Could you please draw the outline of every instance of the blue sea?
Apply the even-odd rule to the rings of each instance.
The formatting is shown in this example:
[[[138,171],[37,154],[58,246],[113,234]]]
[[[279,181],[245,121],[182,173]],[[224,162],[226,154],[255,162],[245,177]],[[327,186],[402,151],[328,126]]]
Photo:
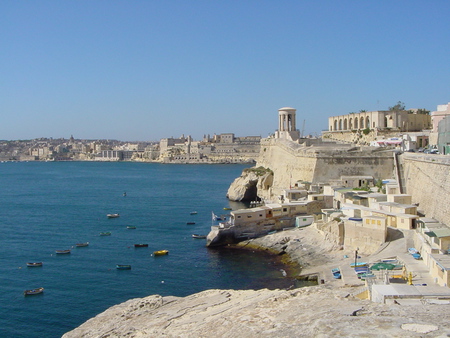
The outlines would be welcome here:
[[[219,215],[225,213],[223,207],[242,208],[246,205],[226,200],[226,192],[231,182],[240,175],[246,165],[169,165],[150,163],[44,162],[0,162],[0,263],[0,337],[58,337],[108,308],[132,298],[143,297],[154,294],[184,296],[212,288],[233,289],[287,288],[293,284],[291,279],[283,277],[280,269],[287,269],[278,258],[264,253],[231,249],[207,249],[203,239],[192,239],[192,234],[207,234],[212,224],[212,212]],[[42,295],[24,296],[22,291],[44,286],[45,291]],[[167,256],[154,257],[151,252],[163,249],[170,250]],[[116,270],[116,264],[131,264],[131,270]],[[70,255],[56,255],[55,250],[71,249]],[[43,267],[27,267],[26,262],[41,262]],[[110,213],[120,213],[120,218],[109,219],[105,216]],[[149,248],[134,248],[136,243],[147,243]],[[74,247],[79,242],[90,242],[88,247]],[[102,232],[111,232],[111,236],[98,236]]]

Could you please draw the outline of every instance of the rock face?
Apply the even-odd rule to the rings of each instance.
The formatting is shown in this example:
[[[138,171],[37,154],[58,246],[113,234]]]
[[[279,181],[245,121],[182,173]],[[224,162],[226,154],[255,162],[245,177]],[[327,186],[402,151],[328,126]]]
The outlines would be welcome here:
[[[264,168],[261,167],[257,168],[252,168],[244,170],[240,177],[236,178],[230,186],[227,193],[227,198],[233,201],[256,201],[268,195],[267,191],[269,191],[273,182],[273,172]]]
[[[65,334],[63,338],[82,337],[262,337],[352,337],[359,336],[420,337],[425,332],[433,332],[433,336],[446,336],[450,331],[450,327],[446,315],[449,305],[421,304],[396,306],[374,303],[352,297],[348,289],[333,290],[323,285],[292,290],[257,290],[208,290],[184,298],[166,297],[155,295],[140,299],[134,299],[113,307],[86,322],[79,327]]]

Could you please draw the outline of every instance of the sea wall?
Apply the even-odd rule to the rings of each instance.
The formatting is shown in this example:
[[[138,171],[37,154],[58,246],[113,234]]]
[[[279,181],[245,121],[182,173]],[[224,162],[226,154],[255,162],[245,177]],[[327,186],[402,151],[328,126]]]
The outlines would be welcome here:
[[[281,139],[269,138],[261,140],[261,152],[256,164],[274,171],[272,188],[257,192],[259,196],[269,200],[281,194],[282,190],[293,186],[297,181],[310,182],[314,184],[340,180],[341,176],[371,176],[377,179],[393,178],[394,161],[392,153],[383,151],[378,148],[363,147],[352,147],[348,145],[323,144],[319,145],[307,146]]]
[[[416,153],[405,153],[401,155],[401,162],[402,170],[406,191],[406,193],[412,195],[412,199],[413,203],[418,203],[418,210],[422,211],[428,217],[434,218],[439,221],[450,226],[450,205],[449,201],[450,191],[450,156],[446,155],[435,155]]]

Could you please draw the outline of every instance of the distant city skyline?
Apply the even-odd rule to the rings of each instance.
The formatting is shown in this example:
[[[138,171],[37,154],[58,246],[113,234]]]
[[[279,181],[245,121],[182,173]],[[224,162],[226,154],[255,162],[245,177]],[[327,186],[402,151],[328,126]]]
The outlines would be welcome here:
[[[50,0],[35,2],[21,2],[7,0],[0,2],[0,19],[3,28],[0,33],[0,140],[34,139],[39,137],[90,139],[112,139],[124,141],[155,141],[184,134],[199,140],[206,134],[233,133],[238,136],[267,136],[276,130],[278,108],[289,106],[297,109],[297,128],[315,136],[328,128],[328,117],[366,110],[384,110],[400,101],[408,108],[422,108],[432,111],[439,105],[450,102],[449,31],[447,25],[450,2],[442,0],[427,2],[415,0],[390,2],[319,1],[310,2],[286,1],[238,1],[218,2],[202,1],[93,1],[81,0],[74,2]]]

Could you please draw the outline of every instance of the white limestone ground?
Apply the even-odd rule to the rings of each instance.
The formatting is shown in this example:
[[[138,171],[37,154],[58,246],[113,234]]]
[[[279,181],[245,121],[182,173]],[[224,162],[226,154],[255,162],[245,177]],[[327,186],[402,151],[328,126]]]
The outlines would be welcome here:
[[[113,307],[86,322],[74,330],[67,333],[62,337],[263,337],[441,337],[450,336],[450,325],[448,318],[450,302],[446,301],[432,302],[417,300],[391,305],[380,304],[352,297],[355,288],[340,281],[329,279],[325,275],[326,283],[319,286],[288,290],[209,290],[181,298],[155,295],[140,299],[133,299]],[[299,260],[306,269],[302,272],[328,271],[329,267],[340,263],[343,259],[344,252],[332,244],[326,244],[322,236],[313,228],[282,232],[252,241],[251,245],[269,247],[275,251],[285,248],[293,260]],[[285,244],[289,236],[289,244]]]

